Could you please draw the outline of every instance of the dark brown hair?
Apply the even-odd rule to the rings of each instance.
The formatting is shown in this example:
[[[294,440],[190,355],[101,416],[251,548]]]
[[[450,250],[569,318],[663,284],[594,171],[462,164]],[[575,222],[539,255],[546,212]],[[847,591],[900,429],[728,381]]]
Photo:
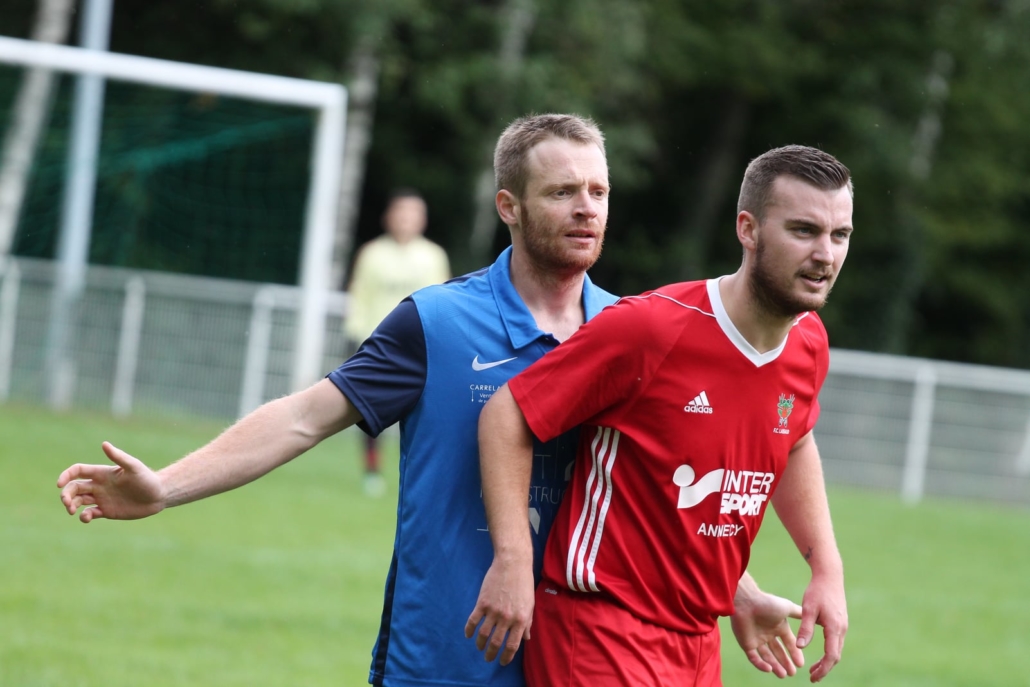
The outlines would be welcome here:
[[[770,150],[751,161],[746,170],[738,199],[737,212],[748,211],[761,222],[771,198],[773,182],[780,176],[793,176],[821,190],[831,191],[846,187],[853,197],[854,192],[849,169],[832,156],[816,148],[797,145],[790,145]]]

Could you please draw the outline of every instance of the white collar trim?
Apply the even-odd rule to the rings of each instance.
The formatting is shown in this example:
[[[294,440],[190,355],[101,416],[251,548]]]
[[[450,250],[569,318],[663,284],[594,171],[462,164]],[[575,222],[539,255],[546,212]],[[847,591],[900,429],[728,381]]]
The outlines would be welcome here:
[[[720,294],[719,283],[724,277],[707,280],[706,285],[708,294],[715,317],[720,327],[732,344],[749,360],[758,368],[776,360],[780,355],[786,346],[789,336],[785,337],[779,346],[764,353],[760,353],[749,343],[732,322],[725,308]]]

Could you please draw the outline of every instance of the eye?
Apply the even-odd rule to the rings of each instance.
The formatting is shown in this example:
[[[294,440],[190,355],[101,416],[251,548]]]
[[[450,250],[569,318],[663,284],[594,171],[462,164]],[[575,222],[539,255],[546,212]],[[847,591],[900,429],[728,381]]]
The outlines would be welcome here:
[[[566,189],[559,189],[554,191],[553,195],[560,198],[564,198],[570,196],[570,192]]]
[[[850,232],[844,230],[840,230],[833,233],[834,238],[841,240],[848,240],[850,236]]]

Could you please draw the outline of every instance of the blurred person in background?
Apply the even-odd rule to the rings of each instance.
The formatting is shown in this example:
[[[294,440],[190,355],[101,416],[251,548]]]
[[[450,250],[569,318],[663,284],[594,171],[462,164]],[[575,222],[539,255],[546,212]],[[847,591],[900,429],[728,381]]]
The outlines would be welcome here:
[[[820,458],[812,432],[819,416],[818,396],[830,364],[827,334],[818,316],[845,261],[852,232],[853,188],[849,170],[826,152],[803,146],[785,146],[758,156],[747,168],[739,196],[736,233],[744,252],[739,271],[721,278],[675,284],[621,300],[584,325],[560,347],[498,389],[481,413],[479,428],[483,494],[495,556],[466,627],[488,659],[510,660],[525,635],[525,674],[529,687],[628,687],[632,685],[716,687],[722,684],[718,617],[732,615],[753,542],[770,502],[811,569],[797,644],[808,645],[817,623],[824,628],[824,656],[809,669],[812,682],[821,681],[840,659],[847,623],[843,565],[833,532]],[[544,552],[542,579],[533,569],[538,559],[524,517],[525,490],[531,482],[534,443],[582,427],[574,474]]]
[[[386,582],[381,627],[373,652],[369,683],[387,687],[488,685],[523,687],[521,654],[508,666],[486,661],[475,643],[463,638],[463,628],[493,554],[482,500],[476,429],[481,409],[494,392],[512,376],[557,347],[616,298],[593,284],[586,273],[599,257],[607,224],[609,183],[603,136],[593,121],[571,115],[545,114],[517,119],[502,134],[495,149],[496,208],[513,241],[491,266],[405,297],[348,361],[312,387],[262,405],[203,447],[157,472],[106,441],[102,450],[115,465],[73,465],[57,479],[65,509],[86,524],[97,518],[137,519],[247,484],[298,456],[326,438],[356,423],[372,436],[398,421],[401,425],[400,487],[394,552]],[[800,606],[760,590],[745,572],[738,592],[734,628],[739,642],[757,669],[793,675],[803,660],[786,617],[800,617]],[[522,497],[521,516],[526,523],[539,556],[572,473],[578,434],[572,432],[535,445],[533,480]]]
[[[427,226],[427,205],[417,190],[410,188],[398,188],[391,194],[382,218],[383,234],[361,246],[357,252],[348,289],[348,309],[344,324],[349,354],[353,353],[402,300],[419,289],[446,281],[451,276],[448,258],[443,248],[423,236]],[[369,496],[381,496],[386,488],[381,472],[377,437],[365,434],[365,444],[363,489]]]

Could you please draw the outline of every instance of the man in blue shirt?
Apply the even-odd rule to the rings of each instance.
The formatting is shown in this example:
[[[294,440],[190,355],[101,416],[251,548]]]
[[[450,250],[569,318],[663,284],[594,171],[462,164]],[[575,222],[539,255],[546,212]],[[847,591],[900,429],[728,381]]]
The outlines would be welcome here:
[[[602,134],[591,121],[568,115],[542,115],[518,119],[500,136],[494,157],[497,212],[511,230],[512,244],[491,267],[418,291],[400,304],[346,363],[308,389],[263,405],[200,450],[157,472],[105,441],[103,449],[116,466],[76,465],[63,472],[58,481],[66,509],[86,523],[95,518],[135,519],[243,485],[298,456],[327,437],[355,423],[372,436],[397,421],[401,424],[400,492],[394,554],[388,575],[380,633],[373,652],[369,683],[389,687],[424,685],[498,685],[520,687],[523,683],[519,659],[509,666],[485,661],[475,642],[462,638],[465,624],[493,555],[481,497],[476,430],[480,409],[499,386],[563,341],[616,297],[593,285],[585,272],[600,256],[607,220],[609,182]],[[734,626],[739,641],[756,667],[781,675],[792,674],[803,661],[785,617],[801,613],[796,604],[761,592],[745,575]],[[541,550],[572,469],[576,438],[574,433],[535,447],[534,476],[527,504],[537,552]]]

